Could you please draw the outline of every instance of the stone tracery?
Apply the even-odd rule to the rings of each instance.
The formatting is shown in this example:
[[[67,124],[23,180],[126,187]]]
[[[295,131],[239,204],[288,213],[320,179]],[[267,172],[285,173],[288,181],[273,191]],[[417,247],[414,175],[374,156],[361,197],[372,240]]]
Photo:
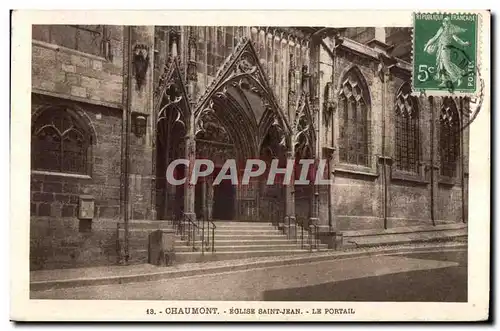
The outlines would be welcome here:
[[[275,116],[264,116],[259,126],[264,125],[266,128],[280,126],[280,132],[287,132],[289,129],[286,119],[283,114],[269,85],[269,80],[262,69],[256,55],[251,41],[244,39],[236,48],[234,53],[229,57],[223,65],[217,76],[210,86],[205,94],[200,97],[195,113],[196,115],[196,121],[198,121],[207,104],[214,101],[213,98],[222,99],[229,98],[228,85],[239,91],[252,93],[259,97],[263,109],[267,112],[273,112]],[[268,123],[261,123],[266,120]]]

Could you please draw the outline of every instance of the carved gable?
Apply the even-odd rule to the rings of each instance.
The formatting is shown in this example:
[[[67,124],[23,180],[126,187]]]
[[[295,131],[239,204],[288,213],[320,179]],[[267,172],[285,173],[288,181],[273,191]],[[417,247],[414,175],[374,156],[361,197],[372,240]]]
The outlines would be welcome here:
[[[162,114],[162,110],[169,108],[170,105],[180,103],[186,115],[190,110],[189,100],[189,96],[186,90],[186,86],[184,78],[180,69],[177,58],[173,58],[167,63],[161,76],[157,87],[154,92],[154,108],[157,113],[158,111],[158,119]]]
[[[289,131],[290,129],[272,89],[269,84],[268,78],[259,61],[253,45],[251,41],[243,39],[232,54],[229,56],[218,71],[214,80],[200,97],[197,103],[195,114],[199,117],[208,104],[216,98],[225,99],[232,89],[237,89],[246,100],[246,106],[253,114],[257,123],[267,109],[274,112],[280,123],[283,127],[284,131]],[[252,106],[257,102],[261,104],[257,106]]]

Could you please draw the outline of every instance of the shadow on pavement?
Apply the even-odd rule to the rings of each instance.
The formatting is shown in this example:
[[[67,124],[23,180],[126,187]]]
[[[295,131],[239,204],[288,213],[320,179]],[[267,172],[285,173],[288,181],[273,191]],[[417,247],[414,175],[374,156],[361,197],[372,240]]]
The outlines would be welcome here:
[[[451,252],[447,254],[439,253],[409,254],[404,257],[414,258],[451,261],[458,262],[460,266],[414,271],[355,279],[328,283],[306,287],[267,291],[263,293],[263,300],[270,301],[395,301],[446,302],[467,302],[467,252]]]
[[[395,256],[410,258],[415,259],[420,259],[440,261],[455,262],[461,265],[467,265],[467,251],[454,251],[452,252],[445,252],[423,253],[413,253],[401,255],[402,254],[394,255]]]

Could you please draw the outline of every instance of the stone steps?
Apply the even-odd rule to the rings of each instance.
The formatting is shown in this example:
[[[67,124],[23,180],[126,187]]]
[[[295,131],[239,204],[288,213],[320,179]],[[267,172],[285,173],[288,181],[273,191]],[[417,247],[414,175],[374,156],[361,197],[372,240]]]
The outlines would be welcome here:
[[[307,232],[304,232],[303,246],[299,232],[297,239],[289,238],[269,222],[252,223],[254,222],[219,221],[214,222],[216,227],[214,236],[215,248],[213,253],[211,244],[212,236],[212,229],[205,228],[205,250],[202,254],[201,231],[196,233],[195,242],[187,242],[187,236],[182,237],[177,233],[174,246],[176,253],[176,263],[210,261],[236,259],[253,257],[274,256],[280,256],[292,254],[310,253],[312,251],[327,251],[327,245],[318,243],[318,247],[312,248],[309,244]],[[173,229],[172,222],[140,221],[129,223],[129,259],[131,263],[147,261],[149,236],[150,232],[158,229],[169,230]],[[124,230],[120,229],[120,235],[124,235]]]
[[[260,251],[226,251],[222,252],[216,251],[215,253],[205,252],[203,256],[200,252],[180,252],[176,253],[176,262],[180,262],[187,263],[211,261],[229,260],[249,258],[259,257],[278,256],[284,256],[302,254],[313,254],[310,250],[303,249],[297,248],[299,249],[273,250],[268,249]]]
[[[236,245],[234,241],[229,245],[224,245],[222,246],[217,244],[216,249],[215,247],[217,253],[222,252],[262,251],[295,250],[300,248],[300,244],[294,243],[288,243],[278,244],[274,243],[261,245],[252,243],[245,245]],[[182,245],[176,245],[176,252],[192,252],[192,246]],[[327,249],[327,244],[319,244],[319,249]],[[211,247],[210,245],[206,246],[206,250],[210,251]],[[197,244],[196,248],[197,247],[201,249],[201,244]],[[307,244],[307,248],[309,247]]]
[[[281,256],[289,254],[311,253],[309,235],[307,229],[302,232],[298,229],[296,237],[289,238],[269,222],[261,222],[257,223],[228,221],[228,222],[217,221],[215,233],[215,252],[211,252],[212,230],[205,230],[205,251],[202,255],[201,232],[196,234],[195,247],[193,251],[193,242],[187,243],[187,237],[182,238],[177,233],[175,244],[177,263],[211,261],[267,256]],[[467,238],[467,225],[462,223],[452,223],[433,226],[419,226],[384,229],[349,231],[343,232],[343,248],[347,249],[359,247],[368,247],[394,245],[413,243],[435,242]],[[129,224],[130,234],[129,241],[130,263],[147,263],[148,236],[150,232],[160,228],[166,230],[172,229],[172,223],[164,221],[134,221]],[[312,251],[327,251],[327,245],[318,243],[318,247]],[[121,230],[120,235],[125,231]]]
[[[240,240],[238,241],[238,245],[268,245],[266,246],[273,245],[278,245],[289,244],[291,240],[279,238],[281,239],[259,240],[260,239],[254,240]],[[233,246],[235,242],[234,240],[218,240],[220,241],[216,241],[218,247],[229,246]],[[185,241],[177,240],[176,242],[176,246],[184,244],[185,246]],[[197,240],[196,243],[197,246],[201,245],[201,241]],[[298,244],[293,240],[292,240],[293,244]]]
[[[215,221],[216,228],[214,237],[215,247],[215,252],[211,252],[211,243],[208,242],[203,255],[198,251],[193,252],[192,242],[189,247],[182,241],[176,241],[176,260],[184,262],[195,262],[237,259],[254,257],[275,256],[282,256],[292,254],[310,253],[311,251],[307,241],[307,237],[304,235],[304,246],[302,249],[300,238],[296,241],[295,238],[289,238],[269,222],[258,222],[260,223],[227,221],[227,222]],[[323,250],[327,251],[327,245],[321,244],[313,251]],[[201,242],[198,237],[195,243],[195,247],[201,251]],[[212,239],[211,234],[211,230],[204,235],[210,242]]]

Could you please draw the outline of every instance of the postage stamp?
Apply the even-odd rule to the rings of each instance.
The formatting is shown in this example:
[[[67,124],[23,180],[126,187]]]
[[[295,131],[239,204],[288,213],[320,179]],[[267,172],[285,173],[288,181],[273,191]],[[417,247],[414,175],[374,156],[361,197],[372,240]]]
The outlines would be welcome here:
[[[419,93],[424,92],[428,94],[442,94],[475,95],[478,90],[478,38],[478,15],[474,13],[461,14],[457,13],[450,14],[442,13],[414,13],[413,39],[413,91]]]
[[[483,10],[458,14],[406,11],[113,11],[18,11],[12,13],[12,101],[9,121],[12,141],[17,142],[10,155],[10,209],[10,235],[11,321],[132,321],[136,322],[281,321],[477,321],[489,318],[490,232],[490,12]]]

